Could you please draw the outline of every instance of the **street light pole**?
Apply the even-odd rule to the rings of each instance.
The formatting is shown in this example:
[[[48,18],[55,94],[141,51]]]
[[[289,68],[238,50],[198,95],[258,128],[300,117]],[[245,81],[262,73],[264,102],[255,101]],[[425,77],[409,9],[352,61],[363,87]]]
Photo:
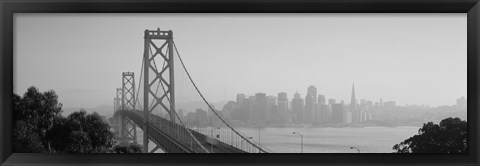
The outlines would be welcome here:
[[[216,128],[212,126],[211,133],[211,135],[212,141],[216,139],[216,137],[214,135],[214,130],[219,129],[220,129],[220,127]],[[210,143],[210,149],[213,153],[213,143]],[[218,134],[217,136],[219,136]]]
[[[258,133],[259,145],[259,147],[261,143],[260,142],[260,126],[258,126]]]
[[[300,136],[301,138],[301,153],[303,153],[303,135],[301,135],[301,134],[297,132],[293,132],[292,134],[296,134]]]
[[[350,149],[356,149],[358,154],[359,152],[360,154],[360,150],[358,148],[354,147],[350,147]]]
[[[245,141],[243,138],[241,141],[241,149],[243,149],[243,141]],[[247,137],[248,139],[252,139],[254,137]]]

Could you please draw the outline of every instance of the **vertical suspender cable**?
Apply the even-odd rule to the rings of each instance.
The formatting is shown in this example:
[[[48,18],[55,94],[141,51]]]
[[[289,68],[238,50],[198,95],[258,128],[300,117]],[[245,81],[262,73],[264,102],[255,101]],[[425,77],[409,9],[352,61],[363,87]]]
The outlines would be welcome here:
[[[266,152],[264,153],[268,152],[261,147],[255,144],[248,139],[246,138],[232,127],[231,127],[229,123],[228,123],[220,116],[219,115],[206,100],[194,82],[186,68],[176,46],[175,42],[173,41],[174,46],[177,53],[177,56],[179,59],[188,77],[198,93],[203,100],[217,117],[228,127],[232,130],[244,140],[246,141],[256,148],[261,152]]]

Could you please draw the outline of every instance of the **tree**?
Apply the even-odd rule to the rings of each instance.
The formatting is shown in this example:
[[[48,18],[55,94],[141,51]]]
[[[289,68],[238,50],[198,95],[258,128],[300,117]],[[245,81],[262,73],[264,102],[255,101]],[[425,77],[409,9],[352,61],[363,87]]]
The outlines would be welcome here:
[[[419,134],[409,138],[405,140],[400,143],[393,146],[393,149],[398,153],[467,153],[468,148],[467,139],[467,122],[462,120],[458,118],[451,118],[451,117],[441,121],[439,125],[429,122],[423,125],[423,127],[419,129]]]
[[[113,138],[114,136],[110,129],[109,125],[96,113],[91,114],[87,114],[83,109],[78,112],[74,112],[65,118],[59,118],[57,124],[48,134],[48,138],[50,141],[50,147],[58,153],[104,153],[111,152],[114,144]]]
[[[14,142],[13,151],[16,152],[24,152],[37,153],[41,153],[46,151],[46,149],[43,145],[41,139],[39,135],[35,133],[33,133],[34,130],[32,126],[24,121],[16,121],[14,125],[15,126],[13,130],[13,144]]]
[[[25,94],[21,97],[15,94],[13,98],[14,116],[14,152],[37,152],[60,153],[101,153],[112,152],[114,143],[113,139],[113,135],[108,124],[96,113],[88,114],[83,110],[70,114],[67,118],[61,115],[61,109],[62,105],[58,103],[58,97],[53,90],[41,93],[34,87],[30,87]]]
[[[41,93],[38,89],[32,86],[33,87],[28,88],[27,92],[21,97],[15,94],[13,96],[14,122],[13,130],[14,148],[15,152],[46,152],[48,148],[47,147],[46,133],[53,127],[54,119],[61,115],[61,109],[62,105],[57,102],[58,97],[54,91],[49,91]]]

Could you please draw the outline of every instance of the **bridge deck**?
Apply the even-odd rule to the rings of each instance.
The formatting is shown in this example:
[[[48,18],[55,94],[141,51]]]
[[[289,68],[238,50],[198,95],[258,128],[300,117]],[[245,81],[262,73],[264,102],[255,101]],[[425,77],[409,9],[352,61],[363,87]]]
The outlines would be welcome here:
[[[175,123],[163,118],[156,115],[150,114],[150,120],[148,124],[148,137],[158,145],[166,152],[173,153],[200,153],[205,152],[197,146],[194,146],[195,142],[192,141],[186,142],[181,135],[179,135],[178,131],[185,133],[188,129],[196,138],[206,149],[212,153],[247,153],[242,150],[227,144],[221,141],[214,140],[211,138],[203,134],[190,129],[186,128],[179,124]],[[116,111],[120,114],[122,114],[132,120],[139,127],[143,129],[143,112],[139,111]]]

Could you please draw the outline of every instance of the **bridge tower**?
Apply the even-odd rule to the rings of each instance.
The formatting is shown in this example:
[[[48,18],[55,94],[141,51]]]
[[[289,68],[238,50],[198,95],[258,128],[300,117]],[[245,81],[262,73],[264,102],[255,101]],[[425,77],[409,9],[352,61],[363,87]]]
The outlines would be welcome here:
[[[116,97],[114,99],[114,113],[116,113],[121,107],[122,90],[122,88],[116,88]]]
[[[123,88],[116,88],[116,97],[114,99],[114,118],[117,111],[119,111],[121,107],[122,89]],[[119,138],[121,137],[119,132],[121,128],[119,124],[121,124],[121,118],[117,118],[119,117],[115,118],[114,119],[114,124],[115,134],[115,138]]]
[[[122,75],[121,101],[121,103],[120,109],[122,110],[135,111],[135,105],[136,101],[135,94],[135,84],[134,73],[132,72],[123,72]],[[136,124],[132,121],[124,116],[122,116],[121,119],[121,142],[124,143],[128,143],[130,139],[133,140],[133,143],[136,143],[137,138],[136,131]],[[117,88],[117,97],[118,95],[118,90]]]
[[[175,102],[174,81],[174,64],[173,41],[173,33],[171,30],[167,31],[162,31],[158,28],[157,30],[145,30],[144,35],[144,54],[143,58],[144,62],[144,66],[143,70],[144,76],[144,102],[143,109],[144,107],[143,116],[143,147],[144,153],[148,153],[148,127],[149,115],[159,104],[163,110],[167,111],[172,122],[175,122],[175,114],[174,106]],[[160,97],[155,95],[156,93],[153,86],[155,83],[162,86],[160,90],[161,92],[166,91]],[[158,67],[154,59],[160,55],[159,59],[164,63]],[[150,95],[154,99],[153,103],[149,103],[149,99]],[[152,74],[153,78],[150,78],[150,69],[153,73]],[[150,109],[149,104],[153,106]],[[152,48],[154,52],[150,52]]]

